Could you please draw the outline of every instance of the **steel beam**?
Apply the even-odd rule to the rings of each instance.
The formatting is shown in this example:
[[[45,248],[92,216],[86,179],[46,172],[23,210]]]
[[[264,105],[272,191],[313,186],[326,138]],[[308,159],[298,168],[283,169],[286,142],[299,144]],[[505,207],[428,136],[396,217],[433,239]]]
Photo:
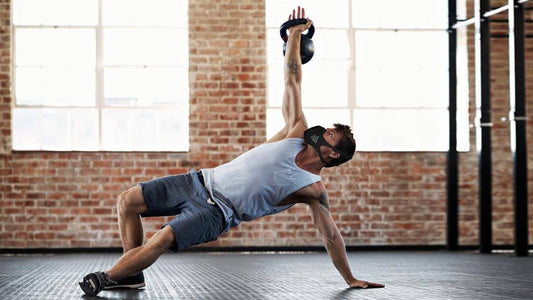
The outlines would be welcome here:
[[[515,253],[518,256],[528,256],[528,231],[527,166],[526,104],[525,67],[524,24],[524,8],[522,3],[517,0],[509,0],[508,6],[513,8],[509,10],[509,73],[510,109],[509,113],[510,127],[510,143],[513,162],[514,217]]]
[[[448,41],[449,49],[449,147],[447,155],[447,246],[448,251],[458,251],[458,164],[457,141],[457,70],[456,65],[457,61],[456,57],[457,51],[457,30],[453,27],[457,21],[457,15],[456,0],[448,0],[448,31],[449,37]]]
[[[492,124],[491,119],[491,95],[490,62],[490,19],[484,17],[484,14],[490,10],[490,0],[475,0],[475,65],[476,89],[476,146],[478,155],[479,167],[479,251],[482,253],[491,253],[492,249],[492,168],[491,135]]]

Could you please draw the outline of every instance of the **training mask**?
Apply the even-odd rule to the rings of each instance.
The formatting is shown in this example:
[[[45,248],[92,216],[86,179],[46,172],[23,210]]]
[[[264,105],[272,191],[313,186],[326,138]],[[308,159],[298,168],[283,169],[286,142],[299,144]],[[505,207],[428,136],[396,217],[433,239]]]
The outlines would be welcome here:
[[[336,166],[351,159],[353,155],[349,155],[331,145],[324,139],[323,134],[327,131],[324,127],[320,126],[316,126],[306,130],[304,133],[304,142],[309,145],[313,147],[318,154],[319,158],[320,158],[321,162],[325,164],[325,167],[331,167]],[[323,157],[320,148],[321,146],[325,146],[330,148],[341,155],[341,160],[337,159],[336,163],[328,163]]]

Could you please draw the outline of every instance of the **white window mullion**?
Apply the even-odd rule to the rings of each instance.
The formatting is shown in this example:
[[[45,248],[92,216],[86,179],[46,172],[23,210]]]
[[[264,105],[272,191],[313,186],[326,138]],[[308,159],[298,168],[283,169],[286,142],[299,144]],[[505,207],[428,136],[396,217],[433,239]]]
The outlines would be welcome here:
[[[103,0],[98,0],[98,23],[96,29],[96,92],[95,96],[96,98],[96,106],[98,114],[98,150],[103,151],[102,138],[102,112],[104,105],[104,77],[103,54],[103,41],[102,8]]]
[[[355,31],[353,21],[353,1],[349,1],[349,10],[348,8],[349,16],[349,25],[347,29],[348,33],[349,44],[350,50],[349,49],[350,57],[349,65],[348,86],[349,89],[348,94],[348,106],[350,118],[350,124],[352,128],[353,128],[356,121],[354,117],[354,111],[356,107],[357,103],[356,94],[356,88],[355,56]]]

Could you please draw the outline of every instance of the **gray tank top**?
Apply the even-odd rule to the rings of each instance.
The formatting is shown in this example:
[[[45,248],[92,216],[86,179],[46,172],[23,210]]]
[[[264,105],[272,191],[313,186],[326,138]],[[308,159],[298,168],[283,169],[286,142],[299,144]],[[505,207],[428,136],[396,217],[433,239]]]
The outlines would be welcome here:
[[[316,182],[321,181],[321,177],[299,168],[295,161],[296,156],[303,148],[303,138],[289,138],[276,142],[263,144],[241,155],[229,162],[212,169],[202,169],[206,187],[212,198],[222,209],[228,222],[228,228],[236,226],[242,221],[247,221],[286,210],[293,205],[277,206],[281,201],[300,189]]]

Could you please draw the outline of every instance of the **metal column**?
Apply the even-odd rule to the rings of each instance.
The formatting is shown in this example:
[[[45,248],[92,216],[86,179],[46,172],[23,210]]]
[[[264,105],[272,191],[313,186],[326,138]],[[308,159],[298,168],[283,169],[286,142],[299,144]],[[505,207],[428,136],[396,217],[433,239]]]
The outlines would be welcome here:
[[[491,140],[491,130],[492,126],[491,119],[490,51],[490,19],[483,15],[490,10],[490,0],[476,0],[475,3],[475,53],[476,103],[476,144],[479,162],[479,251],[482,253],[491,253],[492,249],[492,165]]]
[[[523,1],[513,0],[509,0],[509,18],[508,22],[509,28],[509,70],[510,110],[509,114],[510,126],[510,143],[513,160],[514,192],[515,252],[517,256],[528,256],[528,230],[527,167],[526,115],[525,78],[525,59],[524,36],[524,12]]]
[[[458,164],[457,141],[457,70],[456,66],[457,42],[457,30],[453,27],[457,22],[457,15],[456,0],[448,0],[448,7],[449,61],[449,149],[447,155],[447,245],[447,249],[451,251],[458,251]]]

